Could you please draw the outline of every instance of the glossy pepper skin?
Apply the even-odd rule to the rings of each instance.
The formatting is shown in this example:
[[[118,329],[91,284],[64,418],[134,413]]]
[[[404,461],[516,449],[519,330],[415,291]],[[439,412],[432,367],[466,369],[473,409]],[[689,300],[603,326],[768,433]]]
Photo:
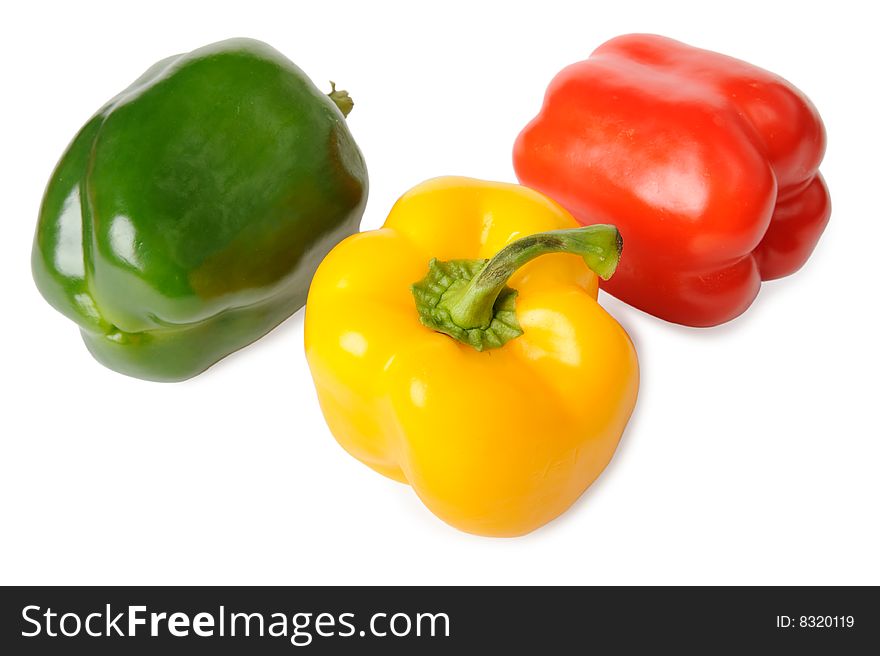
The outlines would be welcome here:
[[[324,95],[299,68],[267,44],[247,39],[232,39],[160,61],[96,113],[73,140],[52,175],[43,200],[33,248],[32,269],[39,290],[52,305],[79,325],[87,347],[100,362],[122,373],[150,380],[171,381],[189,378],[230,353],[258,339],[303,305],[314,270],[331,247],[357,230],[368,192],[365,162],[346,125],[343,113],[352,107],[344,92]]]
[[[658,36],[634,34],[615,38],[599,47],[588,59],[564,69],[549,85],[541,111],[520,134],[514,147],[514,164],[519,181],[556,199],[581,221],[607,221],[617,224],[626,241],[627,253],[616,275],[602,287],[626,302],[668,321],[693,326],[710,326],[726,322],[745,311],[757,295],[762,281],[783,277],[798,270],[811,254],[831,215],[828,192],[818,167],[825,151],[825,130],[816,109],[800,91],[778,76],[741,61]]]
[[[396,202],[382,229],[351,236],[330,252],[314,277],[306,307],[305,350],[323,413],[334,436],[349,453],[385,476],[410,484],[427,507],[444,521],[464,531],[485,536],[518,536],[532,531],[564,512],[602,471],[611,458],[637,399],[638,357],[626,332],[597,302],[597,275],[584,263],[610,274],[620,250],[614,226],[598,226],[585,237],[587,255],[554,252],[531,260],[544,249],[556,249],[577,224],[566,211],[539,193],[516,185],[457,178],[438,178],[416,186]],[[496,277],[492,284],[507,285],[496,302],[483,305],[495,315],[490,329],[470,328],[462,341],[427,326],[423,321],[448,321],[442,302],[417,305],[418,299],[434,299],[451,284],[446,274],[471,262],[489,271],[485,258],[498,262],[506,245],[519,249],[519,258],[505,273],[530,259],[508,278]],[[539,233],[545,242],[527,241]]]

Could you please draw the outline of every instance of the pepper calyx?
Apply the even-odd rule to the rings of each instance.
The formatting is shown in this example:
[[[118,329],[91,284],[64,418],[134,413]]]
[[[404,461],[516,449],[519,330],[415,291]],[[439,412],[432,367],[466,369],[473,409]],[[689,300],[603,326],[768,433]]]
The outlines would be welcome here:
[[[571,229],[555,230],[526,236],[507,245],[488,261],[483,259],[441,261],[431,259],[427,276],[411,286],[421,323],[427,327],[450,336],[480,351],[500,347],[523,333],[515,314],[515,291],[506,284],[515,271],[533,259],[550,253],[568,253],[580,255],[587,266],[603,280],[607,280],[615,271],[622,251],[623,241],[616,227],[607,223]]]
[[[484,268],[488,261],[479,259],[440,261],[435,258],[430,261],[427,276],[411,286],[421,323],[431,329],[448,335],[480,351],[500,347],[523,332],[516,318],[515,309],[516,290],[504,285],[493,305],[491,317],[486,325],[467,328],[457,325],[453,319],[446,301],[459,295],[473,278]]]

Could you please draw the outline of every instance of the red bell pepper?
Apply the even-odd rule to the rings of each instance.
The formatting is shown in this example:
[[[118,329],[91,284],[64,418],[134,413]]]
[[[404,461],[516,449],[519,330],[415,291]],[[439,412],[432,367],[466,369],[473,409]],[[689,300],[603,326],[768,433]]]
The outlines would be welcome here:
[[[583,223],[615,223],[623,234],[624,252],[615,276],[601,284],[608,292],[641,309],[666,320],[692,326],[714,326],[744,313],[756,296],[762,281],[789,275],[805,264],[831,215],[828,193],[818,169],[825,147],[825,131],[817,111],[803,94],[782,78],[739,60],[654,35],[626,35],[602,44],[587,60],[565,68],[549,85],[541,112],[524,129],[515,143],[514,166],[521,182],[554,198]]]

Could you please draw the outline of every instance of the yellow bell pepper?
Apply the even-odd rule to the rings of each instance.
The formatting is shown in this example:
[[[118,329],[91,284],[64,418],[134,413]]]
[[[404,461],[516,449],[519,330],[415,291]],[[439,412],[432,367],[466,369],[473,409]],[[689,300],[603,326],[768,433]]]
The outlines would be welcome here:
[[[638,387],[638,358],[626,332],[597,302],[598,274],[607,278],[615,269],[622,245],[618,231],[611,225],[580,227],[564,209],[537,192],[517,185],[458,178],[437,178],[414,188],[397,201],[382,229],[353,235],[337,245],[320,265],[309,291],[305,322],[305,350],[323,413],[334,436],[348,452],[383,475],[410,484],[427,507],[444,521],[464,531],[485,536],[518,536],[536,529],[564,512],[600,474],[611,458],[635,404]]]

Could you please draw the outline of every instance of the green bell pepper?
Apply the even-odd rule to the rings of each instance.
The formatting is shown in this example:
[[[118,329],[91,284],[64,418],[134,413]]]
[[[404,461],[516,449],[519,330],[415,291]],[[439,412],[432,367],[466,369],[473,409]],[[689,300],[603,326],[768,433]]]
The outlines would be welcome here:
[[[247,39],[232,39],[160,61],[104,107],[79,131],[52,174],[43,200],[33,248],[32,269],[39,290],[51,305],[79,324],[84,341],[95,358],[113,370],[144,379],[171,381],[191,378],[225,356],[263,336],[304,304],[309,284],[320,261],[334,245],[357,230],[367,200],[366,164],[343,119],[353,105],[344,91],[324,95],[297,66],[267,44]]]

